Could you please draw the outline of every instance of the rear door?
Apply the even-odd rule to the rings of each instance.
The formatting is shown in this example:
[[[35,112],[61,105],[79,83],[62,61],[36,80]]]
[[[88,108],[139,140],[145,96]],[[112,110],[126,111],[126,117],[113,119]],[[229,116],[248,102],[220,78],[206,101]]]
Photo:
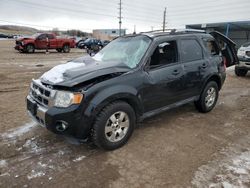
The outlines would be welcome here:
[[[204,58],[203,50],[198,38],[194,37],[186,37],[184,38],[183,38],[179,41],[180,45],[179,44],[180,48],[181,61],[184,67],[185,75],[184,84],[184,88],[185,92],[183,92],[183,98],[187,99],[195,96],[199,95],[201,86],[201,81],[204,75],[207,71],[208,70],[210,65],[208,61]]]
[[[58,48],[57,39],[53,36],[55,35],[49,34],[47,34],[47,37],[49,41],[49,47],[50,49],[54,49]]]
[[[239,61],[237,56],[236,45],[233,41],[224,35],[219,32],[215,31],[214,31],[210,33],[215,39],[219,45],[223,56],[226,58],[226,66],[229,67],[238,63]]]

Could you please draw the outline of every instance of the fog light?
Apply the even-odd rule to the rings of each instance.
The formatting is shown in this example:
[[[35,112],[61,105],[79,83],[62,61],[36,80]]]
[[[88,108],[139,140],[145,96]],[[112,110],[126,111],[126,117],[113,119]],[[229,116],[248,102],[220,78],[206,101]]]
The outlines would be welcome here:
[[[58,132],[62,132],[66,130],[68,127],[68,123],[64,121],[57,121],[56,125],[56,129]]]

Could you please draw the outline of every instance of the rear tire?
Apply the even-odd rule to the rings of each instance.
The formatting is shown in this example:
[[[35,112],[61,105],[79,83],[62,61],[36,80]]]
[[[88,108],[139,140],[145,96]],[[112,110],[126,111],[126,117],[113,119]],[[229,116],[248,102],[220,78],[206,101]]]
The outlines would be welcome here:
[[[240,68],[235,67],[235,74],[238,76],[242,77],[246,76],[246,75],[248,71],[249,70],[242,69],[238,69]]]
[[[110,104],[105,107],[101,111],[96,118],[95,122],[93,126],[93,133],[92,137],[95,144],[96,145],[101,148],[107,150],[113,150],[118,148],[126,144],[133,132],[135,124],[135,113],[131,106],[125,102],[121,101],[117,101]]]
[[[70,51],[70,46],[67,44],[65,44],[62,49],[64,53],[69,53]]]
[[[209,112],[213,109],[216,104],[218,98],[219,92],[217,83],[213,81],[209,81],[206,86],[202,92],[198,101],[195,101],[195,105],[198,111],[205,113]]]

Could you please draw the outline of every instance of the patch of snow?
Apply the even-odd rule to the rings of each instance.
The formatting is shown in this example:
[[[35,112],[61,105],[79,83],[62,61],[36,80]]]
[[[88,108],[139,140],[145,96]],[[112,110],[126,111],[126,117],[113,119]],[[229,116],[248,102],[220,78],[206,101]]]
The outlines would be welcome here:
[[[34,178],[40,177],[45,175],[45,173],[41,171],[37,172],[33,170],[32,171],[30,175],[27,175],[27,178],[30,180]]]
[[[250,180],[250,151],[247,151],[239,153],[235,151],[233,151],[228,153],[224,152],[227,156],[224,158],[220,160],[211,161],[206,165],[201,166],[195,174],[194,179],[193,177],[192,184],[196,187],[208,187],[215,188],[219,187],[228,188],[237,188],[248,187]]]
[[[235,67],[236,66],[231,66],[229,67],[228,68],[227,66],[226,71],[231,71],[229,72],[234,71]]]
[[[48,71],[44,73],[41,77],[41,79],[43,79],[50,82],[54,83],[58,83],[63,81],[64,79],[63,73],[64,74],[66,70],[73,69],[77,69],[77,68],[85,66],[85,63],[68,62],[68,63],[63,64],[55,66],[55,67]]]
[[[0,174],[0,177],[5,176],[10,176],[10,174],[6,172],[7,173]]]
[[[33,121],[28,123],[27,123],[24,125],[20,127],[13,129],[11,129],[5,133],[3,133],[1,137],[7,139],[5,138],[9,139],[13,139],[17,137],[21,136],[29,131],[31,130],[29,129],[31,129],[37,124]]]
[[[24,148],[28,148],[29,149],[31,153],[39,153],[44,149],[40,147],[37,145],[37,142],[31,139],[30,139],[28,140],[27,140],[23,146]]]
[[[81,156],[73,160],[73,162],[78,162],[84,159],[85,158],[87,157],[85,156]]]
[[[7,165],[7,164],[6,160],[0,160],[0,167],[3,168],[1,167],[6,167]]]

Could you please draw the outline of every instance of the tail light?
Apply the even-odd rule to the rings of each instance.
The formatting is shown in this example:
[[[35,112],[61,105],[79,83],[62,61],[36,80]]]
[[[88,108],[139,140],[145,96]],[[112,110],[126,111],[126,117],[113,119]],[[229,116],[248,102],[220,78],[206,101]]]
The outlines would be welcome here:
[[[227,61],[225,57],[223,57],[223,65],[226,70],[227,67]]]

